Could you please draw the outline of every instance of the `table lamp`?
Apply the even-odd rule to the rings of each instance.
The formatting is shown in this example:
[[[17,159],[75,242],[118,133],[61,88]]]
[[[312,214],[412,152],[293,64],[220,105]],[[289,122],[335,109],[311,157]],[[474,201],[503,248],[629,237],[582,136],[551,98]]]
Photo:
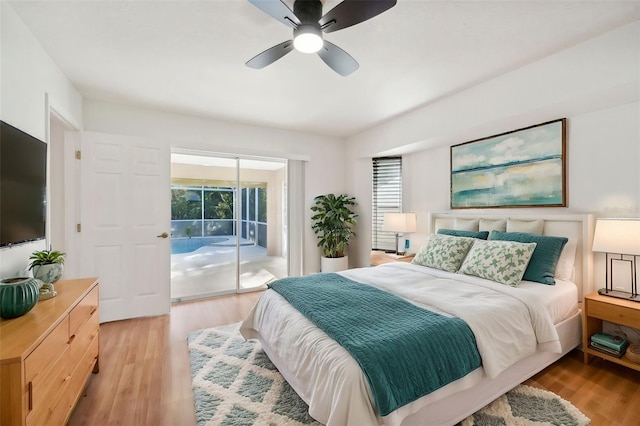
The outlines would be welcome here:
[[[405,233],[416,232],[416,217],[415,213],[385,213],[383,219],[383,231],[395,232],[395,253],[398,254],[398,239],[400,234]]]
[[[640,252],[640,219],[634,218],[628,219],[598,219],[596,225],[594,239],[592,249],[595,252],[605,252],[606,267],[605,288],[598,290],[599,294],[636,301],[640,302],[638,297],[637,278],[636,259]],[[631,291],[629,292],[614,289],[614,278],[613,269],[614,261],[627,263],[630,269],[631,279]]]

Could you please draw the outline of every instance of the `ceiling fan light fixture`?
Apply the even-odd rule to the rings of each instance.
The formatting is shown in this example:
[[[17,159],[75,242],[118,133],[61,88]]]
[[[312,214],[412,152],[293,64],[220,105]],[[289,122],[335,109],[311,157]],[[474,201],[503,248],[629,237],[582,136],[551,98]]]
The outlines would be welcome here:
[[[303,53],[317,53],[323,46],[323,40],[321,34],[321,30],[317,27],[313,25],[302,25],[294,30],[294,40],[293,42],[295,49]]]

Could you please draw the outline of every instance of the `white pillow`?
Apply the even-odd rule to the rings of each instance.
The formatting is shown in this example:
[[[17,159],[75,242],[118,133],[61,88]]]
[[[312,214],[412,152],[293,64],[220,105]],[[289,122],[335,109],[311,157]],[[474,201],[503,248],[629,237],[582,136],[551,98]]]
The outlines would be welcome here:
[[[508,219],[506,226],[506,232],[521,232],[537,234],[542,234],[544,226],[544,220],[535,220],[529,221]]]
[[[520,283],[525,272],[527,266],[536,246],[536,243],[524,243],[509,241],[492,241],[476,240],[469,251],[460,268],[459,272],[468,275],[472,275],[491,280],[500,283],[515,287]]]
[[[506,220],[498,220],[480,219],[479,224],[479,231],[488,231],[490,236],[493,230],[504,232],[506,231]]]
[[[558,260],[555,272],[554,277],[566,281],[571,281],[573,277],[573,272],[575,260],[575,256],[577,247],[577,241],[574,239],[569,239],[565,245]]]
[[[479,221],[478,219],[470,219],[454,218],[454,230],[477,231],[478,231]]]

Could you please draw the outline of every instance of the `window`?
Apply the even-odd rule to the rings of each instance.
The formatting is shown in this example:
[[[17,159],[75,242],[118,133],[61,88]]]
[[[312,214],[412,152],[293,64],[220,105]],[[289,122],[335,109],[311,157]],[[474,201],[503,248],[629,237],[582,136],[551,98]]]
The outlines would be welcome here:
[[[372,248],[380,250],[395,250],[396,242],[394,233],[382,231],[383,223],[384,213],[398,212],[402,212],[402,157],[383,157],[372,159],[373,172],[372,193]]]
[[[172,237],[176,238],[207,237],[221,235],[235,235],[234,222],[234,189],[229,187],[193,186],[186,186],[172,185],[171,190],[171,205]]]

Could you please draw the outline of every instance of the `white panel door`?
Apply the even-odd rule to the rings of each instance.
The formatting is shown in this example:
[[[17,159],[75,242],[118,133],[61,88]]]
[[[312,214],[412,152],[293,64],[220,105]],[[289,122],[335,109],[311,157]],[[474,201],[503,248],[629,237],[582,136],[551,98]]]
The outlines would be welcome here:
[[[81,151],[80,214],[82,226],[80,236],[80,271],[82,276],[97,276],[100,280],[100,321],[105,322],[136,317],[168,314],[170,309],[170,240],[169,236],[170,230],[170,148],[168,143],[139,138],[87,132],[82,132],[80,137]]]

